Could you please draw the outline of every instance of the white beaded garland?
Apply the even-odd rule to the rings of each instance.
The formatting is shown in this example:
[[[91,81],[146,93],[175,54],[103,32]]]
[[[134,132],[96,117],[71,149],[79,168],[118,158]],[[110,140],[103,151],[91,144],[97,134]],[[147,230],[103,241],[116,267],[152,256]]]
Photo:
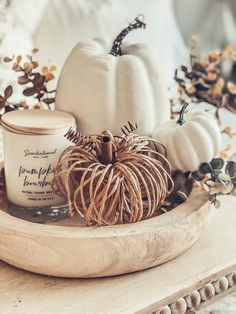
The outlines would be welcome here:
[[[153,312],[153,314],[180,314],[189,313],[195,313],[194,309],[196,309],[203,303],[213,298],[217,294],[224,293],[228,289],[236,285],[236,271],[226,276],[223,276],[217,280],[206,284],[198,290],[194,290],[183,298],[179,298],[171,304],[167,305],[163,307],[157,311]]]

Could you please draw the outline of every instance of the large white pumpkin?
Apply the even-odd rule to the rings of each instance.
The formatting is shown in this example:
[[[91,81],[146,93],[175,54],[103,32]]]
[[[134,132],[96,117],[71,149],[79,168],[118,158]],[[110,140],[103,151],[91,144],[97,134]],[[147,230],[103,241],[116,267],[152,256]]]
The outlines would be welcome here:
[[[189,111],[184,115],[185,106],[183,108],[179,119],[171,120],[165,123],[160,127],[157,128],[153,134],[153,137],[159,141],[166,147],[167,157],[172,167],[172,170],[180,170],[184,172],[197,170],[202,162],[210,162],[213,157],[219,152],[221,143],[221,135],[219,127],[213,116],[203,111]]]
[[[88,42],[81,42],[76,45],[68,57],[62,70],[57,87],[56,104],[57,109],[70,112],[77,118],[78,128],[81,132],[88,133],[101,132],[107,128],[115,134],[119,134],[121,127],[129,121],[138,124],[138,133],[145,135],[151,135],[156,127],[166,121],[170,119],[170,108],[167,90],[158,63],[157,54],[144,44],[127,44],[122,45],[122,54],[114,55],[110,53],[112,42],[101,39],[95,39]],[[123,34],[127,27],[119,34],[120,38],[120,44],[125,36],[130,30]]]

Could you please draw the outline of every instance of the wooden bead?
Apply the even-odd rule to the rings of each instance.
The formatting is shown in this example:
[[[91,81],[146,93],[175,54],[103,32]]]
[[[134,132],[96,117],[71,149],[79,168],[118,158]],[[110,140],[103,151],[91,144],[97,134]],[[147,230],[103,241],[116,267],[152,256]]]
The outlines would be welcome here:
[[[187,305],[185,300],[183,299],[185,298],[180,298],[175,301],[175,302],[170,305],[171,313],[172,314],[183,314],[185,313],[187,309]]]
[[[199,290],[200,296],[201,294],[201,299],[204,301],[208,300],[214,297],[215,293],[215,290],[213,285],[209,283],[204,286],[204,287]]]
[[[185,302],[186,300],[187,307],[191,309],[192,308],[200,305],[201,301],[201,297],[199,292],[196,290],[193,291],[193,292],[185,297]]]
[[[163,307],[159,310],[154,312],[152,313],[154,314],[171,314],[171,311],[169,306],[168,305]]]
[[[229,287],[231,287],[235,285],[236,285],[236,272],[232,273],[231,274],[227,276]]]
[[[214,282],[213,283],[214,289],[215,287],[215,293],[221,293],[227,290],[228,289],[228,285],[229,285],[228,281],[226,277],[223,277],[218,280]]]

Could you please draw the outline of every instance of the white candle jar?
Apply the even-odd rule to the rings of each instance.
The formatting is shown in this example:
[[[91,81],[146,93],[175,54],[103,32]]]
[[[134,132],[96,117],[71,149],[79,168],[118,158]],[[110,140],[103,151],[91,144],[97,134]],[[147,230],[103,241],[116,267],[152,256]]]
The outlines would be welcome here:
[[[67,205],[64,199],[55,193],[51,187],[51,181],[53,177],[53,171],[63,150],[72,144],[63,136],[71,128],[75,129],[75,120],[73,116],[65,112],[45,110],[22,110],[20,111],[14,111],[4,114],[2,118],[4,158],[6,185],[7,196],[9,204],[9,212],[18,217],[29,220],[39,222],[51,221],[63,218],[67,215]]]

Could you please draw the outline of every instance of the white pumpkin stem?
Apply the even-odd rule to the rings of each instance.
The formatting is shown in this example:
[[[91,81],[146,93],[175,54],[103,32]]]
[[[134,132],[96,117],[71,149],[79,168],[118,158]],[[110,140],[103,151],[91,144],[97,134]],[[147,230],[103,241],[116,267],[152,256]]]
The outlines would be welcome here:
[[[123,29],[115,39],[113,43],[113,45],[110,52],[113,56],[121,56],[122,54],[121,46],[123,41],[124,37],[126,37],[128,33],[135,29],[141,28],[145,28],[146,26],[147,25],[143,22],[144,18],[144,16],[145,15],[141,14],[137,16],[133,22],[129,24],[129,26]],[[140,18],[141,16],[141,20]]]
[[[180,112],[179,119],[177,120],[177,124],[181,125],[185,123],[184,118],[184,114],[186,109],[189,104],[187,103],[185,103],[182,108]]]
[[[113,159],[112,144],[112,136],[108,133],[104,133],[104,134],[101,139],[101,149],[102,153],[101,158],[102,163],[106,165],[112,163]]]

